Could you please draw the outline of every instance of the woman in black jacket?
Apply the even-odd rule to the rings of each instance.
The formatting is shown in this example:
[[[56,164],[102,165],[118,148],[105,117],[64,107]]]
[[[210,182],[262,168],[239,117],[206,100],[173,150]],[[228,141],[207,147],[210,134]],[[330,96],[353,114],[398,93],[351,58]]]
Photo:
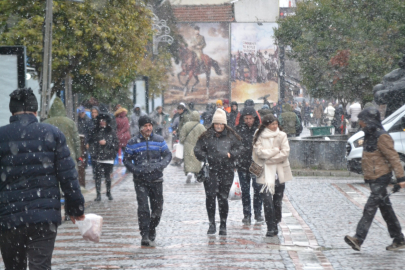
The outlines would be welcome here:
[[[204,185],[206,196],[206,206],[210,225],[207,234],[216,234],[215,217],[216,199],[218,200],[220,219],[220,224],[219,235],[226,235],[226,222],[228,214],[228,195],[233,182],[234,175],[235,163],[239,157],[241,149],[241,139],[232,128],[227,126],[226,112],[221,109],[217,109],[213,117],[212,125],[200,136],[194,149],[195,156],[198,160],[203,161],[207,158],[209,164],[210,174],[210,179],[205,181]]]
[[[95,163],[95,179],[97,195],[95,201],[101,201],[101,179],[103,176],[105,177],[107,193],[106,194],[109,200],[113,200],[111,193],[111,174],[113,170],[114,162],[116,156],[118,152],[119,146],[119,142],[117,137],[116,132],[111,126],[111,116],[108,114],[101,113],[96,117],[95,126],[89,140],[90,153]]]

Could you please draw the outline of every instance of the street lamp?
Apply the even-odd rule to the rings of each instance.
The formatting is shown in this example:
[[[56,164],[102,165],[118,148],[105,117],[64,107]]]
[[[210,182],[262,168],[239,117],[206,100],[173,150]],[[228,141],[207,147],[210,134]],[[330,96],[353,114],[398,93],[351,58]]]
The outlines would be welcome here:
[[[53,14],[52,10],[53,4],[53,0],[46,0],[46,8],[44,28],[43,63],[43,67],[41,77],[41,109],[40,116],[41,120],[46,119],[48,114],[51,89],[52,51],[52,26]],[[85,0],[69,0],[67,1],[78,2],[83,3]]]

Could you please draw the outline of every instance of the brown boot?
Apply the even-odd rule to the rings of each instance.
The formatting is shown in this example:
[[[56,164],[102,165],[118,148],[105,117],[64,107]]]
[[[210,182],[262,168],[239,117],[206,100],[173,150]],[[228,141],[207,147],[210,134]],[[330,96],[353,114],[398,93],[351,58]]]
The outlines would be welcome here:
[[[344,239],[347,244],[353,248],[351,249],[357,250],[355,251],[360,251],[362,243],[362,241],[361,241],[355,237],[350,236],[346,235]]]

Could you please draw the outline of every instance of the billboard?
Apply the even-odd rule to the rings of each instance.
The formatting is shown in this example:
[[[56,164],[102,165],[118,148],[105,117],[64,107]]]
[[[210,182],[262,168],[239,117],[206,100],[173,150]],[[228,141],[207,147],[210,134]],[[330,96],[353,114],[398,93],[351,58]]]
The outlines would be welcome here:
[[[169,76],[169,81],[168,88],[164,94],[164,99],[166,104],[175,104],[181,102],[187,102],[203,103],[214,102],[218,99],[229,99],[229,23],[178,23],[177,27],[180,34],[183,38],[184,42],[180,42],[179,49],[180,62],[176,64],[173,59],[173,68]]]
[[[273,32],[273,28],[277,27],[277,23],[231,23],[231,48],[230,73],[232,100],[241,103],[248,99],[252,99],[256,102],[264,102],[258,98],[269,95],[268,100],[271,102],[278,102],[278,48],[274,43]]]

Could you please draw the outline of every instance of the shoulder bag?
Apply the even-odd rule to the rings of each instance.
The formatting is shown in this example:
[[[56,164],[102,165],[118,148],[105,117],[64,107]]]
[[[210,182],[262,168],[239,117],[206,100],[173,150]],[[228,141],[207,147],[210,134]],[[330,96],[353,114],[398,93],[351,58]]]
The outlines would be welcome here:
[[[260,177],[262,174],[264,170],[264,167],[261,166],[254,161],[253,160],[249,168],[249,172],[255,175],[256,177]]]

